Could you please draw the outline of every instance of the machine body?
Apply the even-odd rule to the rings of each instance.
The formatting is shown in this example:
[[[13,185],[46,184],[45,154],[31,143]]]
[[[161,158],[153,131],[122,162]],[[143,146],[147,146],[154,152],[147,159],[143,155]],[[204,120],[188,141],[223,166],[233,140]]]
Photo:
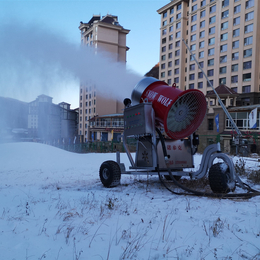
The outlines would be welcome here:
[[[235,186],[235,173],[233,164],[227,155],[221,153],[220,144],[214,144],[207,147],[204,152],[199,170],[195,171],[190,170],[194,167],[193,157],[197,150],[198,142],[198,137],[195,132],[202,122],[206,113],[207,105],[204,94],[198,90],[190,90],[182,91],[174,86],[169,86],[165,83],[154,78],[148,77],[140,81],[135,87],[132,93],[132,104],[131,106],[128,98],[124,103],[127,105],[124,111],[124,121],[123,144],[131,165],[127,171],[125,165],[120,162],[120,154],[118,151],[116,162],[111,161],[107,161],[102,164],[100,168],[100,178],[104,186],[108,187],[117,186],[120,182],[121,174],[144,175],[155,175],[160,174],[166,176],[172,175],[176,177],[188,176],[192,179],[198,179],[204,177],[213,166],[213,161],[217,158],[222,159],[227,167],[217,167],[225,169],[225,173],[228,177],[226,182],[220,187],[215,188],[214,183],[212,185],[213,192],[232,190]],[[126,141],[128,137],[135,138],[137,142],[136,149],[135,158],[133,158]],[[216,178],[222,178],[222,173]],[[215,167],[213,172],[216,172]]]

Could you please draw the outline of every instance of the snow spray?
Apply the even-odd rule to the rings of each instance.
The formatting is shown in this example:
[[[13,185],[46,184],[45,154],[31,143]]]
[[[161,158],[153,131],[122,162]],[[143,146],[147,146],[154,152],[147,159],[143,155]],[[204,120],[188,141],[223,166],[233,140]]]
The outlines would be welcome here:
[[[73,97],[79,100],[79,87],[81,83],[83,84],[90,82],[96,86],[98,92],[105,95],[111,93],[113,97],[123,101],[124,98],[130,95],[132,89],[142,76],[126,69],[126,63],[113,62],[108,53],[101,52],[93,47],[72,44],[62,36],[36,24],[24,24],[20,21],[12,21],[0,25],[0,67],[1,71],[0,78],[0,96],[16,98],[26,102],[35,100],[38,95],[45,94],[53,97],[55,102],[56,99],[70,103],[70,99]],[[63,93],[70,90],[65,101]]]

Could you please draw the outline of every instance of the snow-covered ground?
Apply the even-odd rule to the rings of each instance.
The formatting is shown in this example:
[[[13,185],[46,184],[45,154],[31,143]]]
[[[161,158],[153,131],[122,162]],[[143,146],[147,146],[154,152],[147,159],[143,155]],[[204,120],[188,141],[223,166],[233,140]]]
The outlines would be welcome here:
[[[75,154],[42,144],[30,143],[11,143],[0,145],[0,260],[23,260],[46,259],[61,260],[112,259],[256,259],[260,259],[260,196],[247,200],[224,200],[199,197],[173,195],[160,184],[157,176],[151,177],[122,175],[121,186],[108,189],[101,184],[98,174],[101,163],[107,160],[115,160],[115,154]],[[260,167],[256,159],[246,160],[246,167]],[[127,157],[124,153],[121,158],[128,168],[129,164]],[[199,166],[200,156],[196,156],[195,164]],[[258,185],[254,189],[260,189]]]

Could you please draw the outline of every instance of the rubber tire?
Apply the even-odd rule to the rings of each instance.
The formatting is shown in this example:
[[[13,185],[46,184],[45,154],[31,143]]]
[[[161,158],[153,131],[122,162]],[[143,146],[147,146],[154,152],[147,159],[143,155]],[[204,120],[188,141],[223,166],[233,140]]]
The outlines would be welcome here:
[[[231,191],[228,185],[229,179],[229,168],[223,170],[222,164],[226,164],[224,163],[217,163],[215,164],[214,164],[210,167],[208,176],[209,180],[209,184],[211,188],[211,190],[215,193],[221,193],[225,194]]]
[[[108,188],[113,187],[114,187],[120,184],[121,176],[121,171],[119,165],[114,161],[106,161],[102,163],[100,167],[99,174],[100,179],[103,185]]]

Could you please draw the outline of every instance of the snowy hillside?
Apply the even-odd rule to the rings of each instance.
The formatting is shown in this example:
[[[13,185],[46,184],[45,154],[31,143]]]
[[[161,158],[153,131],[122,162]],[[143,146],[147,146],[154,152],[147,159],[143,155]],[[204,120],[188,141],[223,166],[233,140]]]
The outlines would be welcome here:
[[[98,172],[102,162],[108,160],[115,160],[115,154],[74,154],[47,145],[32,143],[11,143],[0,145],[0,174],[1,178],[0,191],[0,259],[9,260],[51,259],[55,260],[118,259],[254,259],[260,259],[260,197],[256,197],[249,200],[223,200],[198,197],[173,195],[160,184],[157,176],[151,177],[135,177],[127,175],[122,177],[120,186],[110,189],[104,188],[99,179]],[[255,160],[247,160],[247,167],[258,167],[259,163]],[[125,153],[121,158],[128,168],[129,162]],[[196,156],[196,165],[198,168],[200,156]]]

